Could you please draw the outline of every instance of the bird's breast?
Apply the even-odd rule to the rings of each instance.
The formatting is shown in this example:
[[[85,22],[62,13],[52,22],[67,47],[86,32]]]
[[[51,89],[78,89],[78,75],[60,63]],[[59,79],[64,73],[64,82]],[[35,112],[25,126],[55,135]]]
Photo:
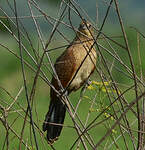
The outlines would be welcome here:
[[[76,63],[80,65],[76,65],[77,69],[76,67],[76,73],[75,71],[73,78],[72,76],[72,80],[69,88],[71,90],[75,90],[79,89],[82,85],[89,77],[93,71],[95,67],[96,61],[96,53],[95,49],[92,49],[90,53],[88,55],[86,51],[84,54],[82,53],[81,52],[79,56],[77,53],[76,62]],[[87,54],[87,58],[86,56]]]

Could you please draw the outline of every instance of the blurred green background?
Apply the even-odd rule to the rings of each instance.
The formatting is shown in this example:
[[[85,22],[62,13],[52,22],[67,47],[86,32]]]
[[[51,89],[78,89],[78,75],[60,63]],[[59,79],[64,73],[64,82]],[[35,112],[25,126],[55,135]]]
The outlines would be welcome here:
[[[0,46],[0,86],[10,93],[11,96],[15,97],[23,85],[23,81],[21,65],[20,60],[13,55],[4,47]],[[145,28],[138,21],[139,18],[137,17],[143,9],[143,8],[138,9],[138,6],[136,9],[136,16],[132,16],[131,12],[135,7],[136,1],[134,1],[134,4],[130,10],[127,10],[130,1],[128,1],[127,5],[120,4],[123,16],[126,31],[136,71],[138,76],[140,77],[140,67],[143,71],[143,76],[145,72],[145,51],[144,53],[145,44],[144,40],[140,35],[140,43],[141,67],[139,64],[139,58],[137,50],[138,43],[137,42],[137,34],[135,30],[129,27],[132,26],[139,28],[141,32]],[[49,87],[43,80],[39,78],[37,83],[36,92],[34,99],[34,103],[33,116],[40,129],[42,125],[45,115],[48,109],[49,101]],[[7,118],[9,123],[13,123],[12,127],[19,135],[22,128],[23,122],[23,117],[21,117],[14,111],[16,110],[24,116],[24,112],[20,110],[19,104],[26,108],[27,104],[26,101],[24,88],[16,102],[11,109]],[[64,127],[61,135],[58,141],[53,145],[57,149],[69,149],[75,140],[77,136],[76,131],[72,128]],[[24,18],[26,19],[21,19],[21,21],[28,33],[31,39],[34,48],[37,49],[41,56],[42,48],[36,30],[33,20],[29,18]],[[103,31],[109,36],[120,36],[122,35],[118,21],[114,10],[112,10],[108,17],[107,23],[105,25]],[[15,40],[6,30],[0,22],[0,44],[4,45],[14,52],[19,56],[19,48],[18,44]],[[60,2],[52,0],[50,1],[42,0],[44,1],[38,2],[38,3],[43,10],[49,15],[57,18],[57,14],[59,9]],[[90,17],[93,23],[95,24],[96,14],[96,1],[91,1],[90,5],[87,5],[88,1],[82,1],[84,0],[78,2],[86,11]],[[128,86],[132,84],[132,80],[123,74],[118,72],[115,68],[111,71],[115,81],[121,85],[125,85]],[[48,39],[53,26],[47,23],[44,18],[40,17],[37,21],[40,26],[43,36],[44,42]],[[91,102],[88,98],[84,98],[79,106],[78,113],[84,123],[90,107]],[[107,130],[104,125],[100,125],[89,131],[92,136],[96,143],[104,134]],[[0,104],[6,107],[8,107],[13,100],[2,88],[0,88]],[[28,6],[26,2],[17,0],[18,14],[20,16],[29,16]],[[127,52],[119,47],[112,43],[116,51],[122,60],[130,67],[129,60]],[[49,49],[61,46],[67,43],[57,33],[52,40],[51,45],[49,45]],[[32,70],[25,67],[28,90],[30,92],[33,81],[35,74]],[[10,142],[10,149],[18,149],[19,141],[17,137],[16,138],[12,132],[9,136]],[[63,32],[65,36],[72,40],[75,34],[68,28],[62,25],[58,28]],[[106,11],[107,6],[103,6],[104,2],[97,2],[100,4],[99,13],[99,25],[101,25],[102,19]],[[6,133],[4,127],[0,122],[0,147],[3,147],[4,142]],[[42,138],[38,133],[36,134],[39,145],[39,149],[52,149],[46,145],[46,141],[42,142]],[[75,107],[79,99],[80,94],[80,90],[74,93],[70,96],[70,98]],[[0,6],[4,9],[6,13],[10,15],[12,12],[6,1],[0,1]],[[30,145],[30,138],[31,140],[29,125],[28,123],[24,132],[24,138]],[[63,48],[57,51],[55,51],[50,53],[51,58],[54,62],[57,57],[64,50]],[[75,27],[78,27],[80,21],[79,17],[74,14],[72,16],[72,21]],[[0,19],[7,25],[12,28],[15,34],[15,28],[10,22],[5,19],[1,17]],[[114,66],[125,72],[127,71],[118,62],[114,60]],[[124,143],[122,138],[118,139],[119,149],[124,150]],[[67,115],[65,121],[65,125],[72,126],[72,122],[68,114]],[[24,57],[26,61],[30,63],[35,69],[36,67],[29,57],[24,53]],[[24,44],[29,51],[33,56],[32,49],[27,41],[23,40]],[[85,95],[93,98],[96,92],[87,90]],[[111,62],[113,58],[108,54],[104,51],[103,53],[106,59]],[[100,112],[93,112],[92,110],[89,120],[89,122]],[[126,96],[129,102],[134,96],[130,91]],[[44,70],[48,78],[51,79],[51,75],[48,70],[44,66]],[[124,44],[122,37],[114,39],[119,43]],[[96,73],[92,76],[92,80],[100,80]],[[102,102],[107,106],[109,103],[105,97]],[[128,114],[130,121],[134,121],[134,116],[130,117],[130,114]],[[47,59],[45,58],[43,63],[49,66]],[[129,149],[132,149],[131,141],[128,141]],[[96,103],[98,103],[98,108],[101,98],[96,99]],[[35,14],[39,16],[39,12],[34,9]],[[0,17],[5,14],[0,10]],[[116,148],[114,144],[110,149],[113,150]],[[63,20],[67,22],[67,16]],[[126,133],[126,139],[129,139],[129,137]],[[125,15],[125,11],[127,11],[128,15]],[[24,144],[21,149],[25,149]],[[109,136],[106,140],[110,141]],[[107,47],[107,43],[103,45]],[[100,39],[100,43],[104,44],[103,43]],[[120,86],[123,91],[123,86]],[[19,28],[23,31],[22,27]],[[12,7],[13,5],[12,1],[11,3]],[[113,136],[117,136],[117,134]],[[83,149],[82,147],[79,149]]]

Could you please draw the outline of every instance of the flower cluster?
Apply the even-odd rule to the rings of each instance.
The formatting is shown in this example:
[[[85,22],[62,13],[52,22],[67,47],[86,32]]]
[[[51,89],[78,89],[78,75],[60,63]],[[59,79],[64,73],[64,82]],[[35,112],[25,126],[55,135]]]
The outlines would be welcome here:
[[[109,107],[108,101],[106,101],[107,97],[107,93],[113,94],[113,95],[117,93],[117,91],[120,95],[120,92],[115,90],[111,88],[110,84],[112,83],[110,82],[104,82],[92,81],[92,82],[87,88],[88,90],[93,91],[96,93],[97,93],[96,100],[97,98],[97,103],[95,103],[95,108],[94,106],[89,109],[90,113],[93,112],[97,112],[99,113],[104,112],[102,116],[101,115],[102,119],[107,119],[107,124],[110,126],[113,122],[114,120],[115,122],[115,119],[112,114],[112,107]],[[92,100],[90,96],[84,96],[84,98],[89,100],[92,101]],[[112,132],[112,134],[117,134],[117,130],[113,129]]]

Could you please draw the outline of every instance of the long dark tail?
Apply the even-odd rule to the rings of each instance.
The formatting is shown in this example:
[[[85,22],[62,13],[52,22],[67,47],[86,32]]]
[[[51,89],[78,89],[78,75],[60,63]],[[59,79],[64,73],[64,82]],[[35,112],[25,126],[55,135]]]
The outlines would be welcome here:
[[[56,140],[57,140],[61,132],[63,126],[62,126],[64,121],[66,109],[65,105],[62,103],[60,99],[56,99],[58,100],[51,100],[49,107],[49,110],[47,114],[46,115],[45,120],[43,124],[43,131],[46,131],[47,129],[47,138],[50,143],[52,143]]]

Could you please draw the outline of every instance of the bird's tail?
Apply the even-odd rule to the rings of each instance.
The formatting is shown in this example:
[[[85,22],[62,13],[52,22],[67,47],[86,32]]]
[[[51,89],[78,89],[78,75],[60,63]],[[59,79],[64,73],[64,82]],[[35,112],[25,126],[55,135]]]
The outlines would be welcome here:
[[[66,109],[65,105],[63,104],[61,100],[57,98],[58,99],[52,100],[51,101],[49,106],[49,110],[47,114],[46,115],[45,120],[43,124],[43,131],[46,131],[47,129],[47,138],[50,143],[52,143],[56,140],[57,140],[61,132],[63,126],[62,126],[64,121]]]

